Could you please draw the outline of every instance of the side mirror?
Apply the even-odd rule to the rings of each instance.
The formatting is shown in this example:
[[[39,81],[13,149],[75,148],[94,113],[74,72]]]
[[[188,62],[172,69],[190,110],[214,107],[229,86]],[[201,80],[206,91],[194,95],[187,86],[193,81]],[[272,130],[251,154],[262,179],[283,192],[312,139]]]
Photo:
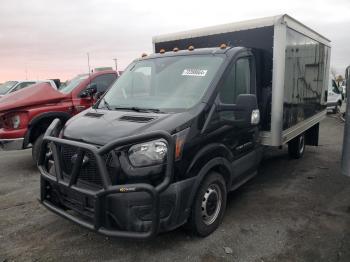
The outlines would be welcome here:
[[[220,104],[218,108],[219,112],[228,112],[222,114],[222,118],[229,124],[246,126],[247,125],[255,125],[259,124],[260,120],[260,112],[258,108],[258,105],[256,96],[251,94],[241,94],[237,97],[235,105],[225,104]]]
[[[97,94],[97,85],[96,83],[93,83],[89,84],[87,88],[80,93],[80,97],[83,98],[89,97],[93,97],[96,92]]]

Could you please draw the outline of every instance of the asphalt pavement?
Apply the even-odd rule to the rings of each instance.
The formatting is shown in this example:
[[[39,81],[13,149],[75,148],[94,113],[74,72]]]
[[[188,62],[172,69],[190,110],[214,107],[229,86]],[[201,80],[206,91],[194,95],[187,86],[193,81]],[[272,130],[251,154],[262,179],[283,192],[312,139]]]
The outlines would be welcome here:
[[[257,176],[237,190],[229,195],[225,218],[217,231],[206,238],[199,238],[191,236],[182,228],[161,235],[150,241],[137,241],[108,238],[82,228],[50,212],[40,205],[37,199],[39,195],[39,174],[32,161],[30,150],[9,152],[0,152],[0,262],[5,261],[328,261],[350,261],[350,177],[340,176],[340,158],[344,124],[332,114],[321,123],[319,147],[307,147],[304,157],[299,160],[289,159],[286,148],[269,152],[262,163]]]

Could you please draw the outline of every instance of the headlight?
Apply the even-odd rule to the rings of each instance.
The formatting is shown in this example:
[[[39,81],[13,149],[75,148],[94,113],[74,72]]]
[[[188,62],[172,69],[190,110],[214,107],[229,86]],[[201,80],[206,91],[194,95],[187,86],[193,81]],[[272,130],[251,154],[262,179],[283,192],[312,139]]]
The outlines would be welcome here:
[[[166,142],[162,139],[158,140],[156,140],[132,146],[129,150],[129,159],[132,165],[136,167],[155,165],[163,163],[165,161],[167,154],[168,147]]]
[[[27,122],[28,118],[26,113],[24,112],[19,112],[17,113],[10,113],[2,117],[3,127],[7,129],[17,129],[27,124]]]
[[[20,125],[21,122],[20,117],[19,115],[15,115],[11,117],[11,124],[12,128],[17,129]]]

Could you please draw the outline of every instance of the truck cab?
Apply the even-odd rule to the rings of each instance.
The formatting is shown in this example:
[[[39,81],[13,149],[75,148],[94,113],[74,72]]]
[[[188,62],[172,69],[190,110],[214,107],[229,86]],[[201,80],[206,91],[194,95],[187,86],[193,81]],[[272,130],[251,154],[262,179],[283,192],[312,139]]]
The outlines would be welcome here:
[[[79,75],[66,83],[61,85],[59,90],[54,89],[49,82],[40,82],[32,86],[7,95],[0,99],[0,150],[18,150],[32,147],[32,153],[34,161],[38,159],[39,150],[43,135],[53,119],[58,118],[64,123],[72,116],[90,107],[96,102],[96,98],[103,94],[118,77],[117,71],[109,70],[95,73]]]
[[[259,111],[256,97],[255,60],[250,50],[242,47],[229,48],[225,46],[221,48],[212,48],[156,54],[134,61],[117,81],[96,105],[72,118],[67,122],[63,129],[57,130],[61,124],[55,121],[46,134],[60,133],[60,138],[55,138],[56,149],[51,148],[55,156],[51,159],[42,153],[39,165],[43,175],[43,187],[48,189],[43,192],[43,203],[50,208],[68,208],[85,215],[86,219],[94,217],[94,212],[89,213],[87,206],[80,208],[70,204],[73,194],[68,188],[60,203],[48,199],[65,189],[55,182],[55,172],[62,172],[62,184],[71,180],[70,173],[81,159],[85,159],[85,163],[80,168],[80,174],[85,174],[76,181],[81,189],[86,191],[87,202],[95,201],[89,193],[94,194],[105,187],[110,188],[106,192],[105,198],[111,206],[107,207],[111,216],[100,218],[104,227],[111,226],[105,231],[112,234],[116,229],[136,231],[133,235],[146,235],[154,230],[152,208],[160,198],[158,219],[162,230],[168,230],[184,223],[190,215],[196,226],[198,235],[206,235],[213,231],[221,221],[226,203],[226,193],[255,174],[261,156],[262,148],[258,141],[259,119]],[[120,195],[112,192],[129,191],[135,183],[139,184],[134,193]],[[193,200],[198,202],[204,210],[191,210]],[[107,166],[94,166],[103,159],[109,159]],[[133,210],[131,216],[126,206],[122,207],[118,204],[127,203]],[[199,188],[209,193],[201,193],[201,200],[195,193]],[[206,177],[204,186],[199,184],[199,177]],[[54,171],[53,166],[60,166],[61,170]],[[108,170],[105,177],[100,176],[105,172],[104,167]],[[198,215],[203,219],[197,224]],[[149,190],[151,184],[155,189]],[[96,144],[96,150],[91,148]]]

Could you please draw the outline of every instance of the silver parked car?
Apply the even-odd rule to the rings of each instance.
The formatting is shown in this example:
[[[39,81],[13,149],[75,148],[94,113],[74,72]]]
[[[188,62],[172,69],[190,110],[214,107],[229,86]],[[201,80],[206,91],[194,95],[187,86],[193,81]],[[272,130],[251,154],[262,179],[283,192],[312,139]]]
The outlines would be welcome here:
[[[58,89],[58,88],[54,80],[40,80],[42,81],[34,80],[18,80],[14,81],[8,81],[0,85],[0,98],[8,94],[22,89],[37,83],[46,83],[50,84],[53,88]]]
[[[327,110],[332,110],[334,114],[335,113],[339,112],[342,105],[343,99],[342,91],[341,88],[339,88],[334,80],[330,78],[328,89],[327,106]]]

